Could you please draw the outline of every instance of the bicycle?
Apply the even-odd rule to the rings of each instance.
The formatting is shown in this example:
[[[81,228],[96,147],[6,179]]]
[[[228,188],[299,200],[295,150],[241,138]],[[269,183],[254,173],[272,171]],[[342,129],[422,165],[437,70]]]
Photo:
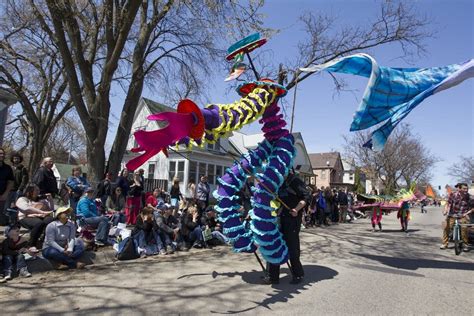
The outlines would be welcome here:
[[[452,240],[453,238],[455,254],[460,255],[463,250],[462,251],[463,242],[461,238],[461,227],[464,226],[468,227],[472,225],[470,224],[461,224],[460,219],[464,216],[458,215],[454,215],[456,216],[451,216],[455,219],[455,223],[453,227]]]

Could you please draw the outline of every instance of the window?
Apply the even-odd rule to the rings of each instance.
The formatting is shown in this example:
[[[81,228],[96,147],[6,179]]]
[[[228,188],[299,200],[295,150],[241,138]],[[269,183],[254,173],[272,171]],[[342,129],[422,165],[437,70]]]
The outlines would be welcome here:
[[[326,170],[321,170],[321,179],[326,179]]]
[[[199,162],[199,173],[198,177],[199,177],[198,181],[199,181],[201,176],[206,175],[206,164],[201,162],[200,164]]]
[[[210,150],[216,151],[220,151],[220,139],[217,139],[216,143],[214,144],[212,144],[208,143],[207,145],[207,149]]]
[[[176,161],[169,161],[169,180],[171,183],[174,177],[175,177],[176,171]]]
[[[193,161],[191,161],[190,160],[189,165],[188,182],[193,181],[195,184],[198,183],[197,174],[197,162]]]
[[[148,167],[148,174],[147,179],[154,179],[155,168],[155,164],[149,164]]]
[[[184,180],[184,173],[185,161],[179,161],[178,164],[178,169],[177,176],[182,183]]]
[[[207,168],[208,180],[209,184],[215,185],[215,173],[214,168],[216,166],[212,164],[208,164]]]
[[[216,185],[217,183],[217,177],[221,177],[222,175],[222,170],[223,170],[222,166],[220,166],[216,165]]]

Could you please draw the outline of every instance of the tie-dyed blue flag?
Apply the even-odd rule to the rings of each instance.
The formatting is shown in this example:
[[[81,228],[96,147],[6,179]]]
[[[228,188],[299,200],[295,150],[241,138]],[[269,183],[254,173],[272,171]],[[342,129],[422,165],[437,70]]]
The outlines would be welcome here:
[[[306,72],[318,72],[324,70],[331,72],[345,73],[368,77],[369,81],[362,100],[354,116],[350,130],[354,131],[366,129],[383,122],[372,134],[371,138],[364,146],[379,150],[383,149],[388,137],[401,120],[426,98],[431,95],[454,86],[470,77],[474,77],[474,58],[462,64],[455,64],[443,67],[423,68],[392,68],[379,66],[373,58],[366,54],[356,54],[323,64],[301,69]]]

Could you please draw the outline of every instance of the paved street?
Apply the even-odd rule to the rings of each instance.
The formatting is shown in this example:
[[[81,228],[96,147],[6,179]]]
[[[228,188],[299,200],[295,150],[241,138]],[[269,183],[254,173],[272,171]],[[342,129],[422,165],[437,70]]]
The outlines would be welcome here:
[[[336,225],[328,228],[308,229],[302,233],[302,258],[305,266],[306,276],[304,283],[296,286],[288,284],[290,279],[287,268],[282,269],[283,276],[279,285],[271,286],[261,284],[259,267],[253,255],[232,253],[227,247],[220,247],[210,250],[196,250],[171,256],[141,259],[131,262],[110,263],[91,267],[85,271],[74,271],[64,272],[52,271],[35,275],[29,279],[19,279],[0,285],[0,303],[2,315],[19,313],[28,314],[56,313],[85,314],[95,313],[106,314],[254,314],[301,315],[370,315],[440,314],[474,315],[473,291],[474,287],[474,250],[456,257],[453,249],[439,251],[442,218],[440,208],[428,208],[428,214],[420,214],[418,209],[413,211],[413,218],[409,225],[410,234],[401,233],[394,213],[383,218],[384,231],[372,233],[368,218],[351,224]]]

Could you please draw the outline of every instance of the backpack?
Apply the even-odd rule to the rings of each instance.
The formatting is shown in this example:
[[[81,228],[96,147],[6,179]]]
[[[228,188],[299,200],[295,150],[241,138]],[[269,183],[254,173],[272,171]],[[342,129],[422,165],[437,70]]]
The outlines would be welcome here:
[[[137,250],[137,247],[133,238],[131,237],[127,237],[119,243],[118,247],[118,251],[116,255],[117,259],[120,260],[131,260],[139,258],[139,254]]]

